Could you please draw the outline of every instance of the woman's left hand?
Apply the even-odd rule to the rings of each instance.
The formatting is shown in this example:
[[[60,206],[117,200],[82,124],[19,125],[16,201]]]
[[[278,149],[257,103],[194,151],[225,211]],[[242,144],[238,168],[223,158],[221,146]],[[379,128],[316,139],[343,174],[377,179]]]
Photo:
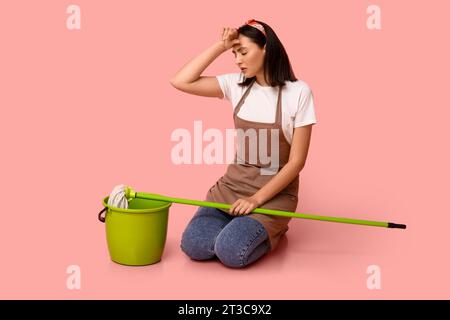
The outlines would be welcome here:
[[[229,210],[229,214],[238,216],[239,215],[245,215],[250,213],[256,208],[260,205],[259,201],[253,196],[250,197],[240,198],[233,203]]]

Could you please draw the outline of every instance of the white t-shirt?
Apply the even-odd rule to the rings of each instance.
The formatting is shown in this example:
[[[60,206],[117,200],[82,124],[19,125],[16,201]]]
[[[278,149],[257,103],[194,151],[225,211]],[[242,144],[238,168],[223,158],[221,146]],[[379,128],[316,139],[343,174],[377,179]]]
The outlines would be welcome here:
[[[282,93],[282,125],[283,131],[289,143],[291,144],[294,128],[316,123],[316,119],[312,92],[307,83],[301,80],[295,81],[287,81]],[[278,87],[262,86],[255,81],[244,103],[238,113],[239,117],[245,120],[267,123],[274,123],[276,115],[276,106],[278,94]],[[231,102],[234,110],[247,87],[242,87],[237,84],[244,80],[244,74],[242,72],[216,75],[225,99]]]

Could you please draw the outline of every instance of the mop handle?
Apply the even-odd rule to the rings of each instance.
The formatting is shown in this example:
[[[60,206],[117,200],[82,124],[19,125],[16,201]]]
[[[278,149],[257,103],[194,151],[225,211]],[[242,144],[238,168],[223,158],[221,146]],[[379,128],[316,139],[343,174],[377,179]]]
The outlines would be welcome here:
[[[406,225],[388,222],[384,222],[364,220],[345,218],[325,216],[321,216],[306,214],[270,209],[255,208],[251,213],[257,213],[297,218],[332,222],[352,224],[371,226],[379,227],[392,228],[406,229]],[[189,205],[211,207],[219,209],[230,209],[232,205],[228,204],[204,201],[186,199],[169,197],[157,194],[151,194],[147,193],[130,191],[129,196],[132,198],[136,198],[152,200],[158,200],[167,202],[187,204]]]

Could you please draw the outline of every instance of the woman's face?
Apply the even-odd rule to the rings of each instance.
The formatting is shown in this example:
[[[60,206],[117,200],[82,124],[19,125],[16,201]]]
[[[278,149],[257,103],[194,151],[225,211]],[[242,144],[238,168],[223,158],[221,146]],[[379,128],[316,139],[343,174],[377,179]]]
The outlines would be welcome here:
[[[233,54],[235,57],[235,63],[241,70],[244,74],[246,78],[250,78],[261,72],[263,69],[265,50],[260,48],[257,44],[253,42],[247,37],[239,33],[239,44],[234,45],[232,49]]]

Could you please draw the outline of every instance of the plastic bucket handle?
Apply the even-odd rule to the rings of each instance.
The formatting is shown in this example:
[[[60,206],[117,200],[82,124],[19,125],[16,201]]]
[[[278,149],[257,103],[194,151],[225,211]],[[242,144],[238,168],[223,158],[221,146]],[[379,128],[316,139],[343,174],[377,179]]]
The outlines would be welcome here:
[[[106,211],[108,208],[109,207],[105,207],[99,212],[98,217],[99,221],[103,223],[105,223],[105,218],[106,217],[102,216],[102,213]]]

